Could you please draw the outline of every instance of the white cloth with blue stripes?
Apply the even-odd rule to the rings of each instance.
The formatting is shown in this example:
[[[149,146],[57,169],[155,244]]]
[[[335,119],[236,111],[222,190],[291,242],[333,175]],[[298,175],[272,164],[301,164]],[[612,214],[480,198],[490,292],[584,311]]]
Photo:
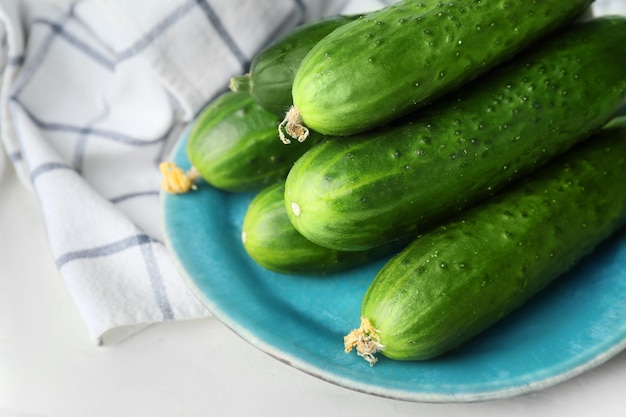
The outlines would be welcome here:
[[[202,108],[226,88],[229,77],[243,73],[256,52],[298,24],[327,15],[368,11],[392,2],[380,0],[132,0],[3,0],[0,6],[0,133],[6,154],[0,163],[11,165],[38,200],[48,236],[50,249],[60,274],[87,327],[89,336],[99,345],[117,342],[152,323],[205,317],[211,315],[182,281],[162,240],[159,199],[160,173],[157,165],[165,159],[184,128]],[[599,14],[626,13],[625,0],[597,0],[594,6]]]
[[[385,3],[372,0],[350,6],[347,1],[281,0],[132,0],[3,0],[0,5],[0,127],[5,153],[0,160],[14,167],[25,186],[29,188],[38,200],[48,236],[50,249],[60,274],[87,327],[88,333],[97,344],[109,344],[119,341],[152,323],[205,317],[211,315],[184,284],[162,240],[159,198],[161,176],[158,166],[195,114],[226,88],[230,76],[242,74],[257,51],[301,23],[327,15],[379,7]]]

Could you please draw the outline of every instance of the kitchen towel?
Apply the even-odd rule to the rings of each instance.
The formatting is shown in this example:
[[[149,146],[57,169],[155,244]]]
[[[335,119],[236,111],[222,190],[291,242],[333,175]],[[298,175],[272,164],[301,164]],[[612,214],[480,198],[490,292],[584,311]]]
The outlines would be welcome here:
[[[0,13],[0,133],[8,160],[39,203],[53,258],[91,338],[98,344],[114,344],[152,323],[206,317],[211,315],[184,284],[162,240],[159,194],[161,175],[157,165],[164,160],[184,129],[207,103],[226,90],[229,77],[245,73],[255,53],[298,25],[327,15],[364,12],[390,4],[389,0],[1,0]],[[598,14],[626,13],[626,0],[597,0],[594,6]]]
[[[8,160],[25,186],[35,194],[41,210],[53,258],[91,338],[98,344],[114,344],[152,323],[205,317],[211,315],[184,284],[162,240],[159,197],[161,174],[158,168],[185,128],[205,105],[226,89],[230,76],[243,74],[257,52],[298,25],[328,15],[377,8],[386,3],[374,1],[291,0],[1,0],[0,9],[0,132]]]

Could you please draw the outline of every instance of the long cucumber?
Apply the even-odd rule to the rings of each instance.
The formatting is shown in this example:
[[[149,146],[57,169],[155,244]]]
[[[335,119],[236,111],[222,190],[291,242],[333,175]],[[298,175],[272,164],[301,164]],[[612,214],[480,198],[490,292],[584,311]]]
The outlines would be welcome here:
[[[295,76],[292,92],[294,106],[285,120],[287,134],[304,141],[308,128],[326,135],[350,135],[382,125],[422,106],[493,68],[583,14],[592,0],[487,0],[424,1],[420,0],[405,0],[366,15],[362,18],[341,27],[322,39],[304,58]]]
[[[360,355],[373,364],[378,350],[387,357],[399,360],[423,360],[433,358],[459,346],[507,315],[595,249],[599,243],[626,224],[626,187],[624,181],[626,170],[626,116],[612,121],[598,133],[537,173],[417,239],[381,269],[364,296],[361,310],[362,326],[345,337],[346,351],[356,347]]]

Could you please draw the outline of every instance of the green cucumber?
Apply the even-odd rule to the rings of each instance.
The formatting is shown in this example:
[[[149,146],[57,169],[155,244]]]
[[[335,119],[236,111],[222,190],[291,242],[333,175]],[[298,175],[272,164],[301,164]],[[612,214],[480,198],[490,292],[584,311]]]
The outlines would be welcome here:
[[[290,219],[298,231],[317,244],[341,250],[362,250],[408,234],[418,235],[454,213],[479,202],[520,177],[529,173],[589,135],[609,120],[626,96],[626,17],[603,17],[573,24],[563,31],[459,90],[454,94],[394,125],[339,140],[327,140],[310,149],[295,163],[286,180],[285,198]]]
[[[294,79],[292,92],[294,108],[288,113],[284,123],[287,134],[301,141],[306,138],[306,127],[326,135],[351,135],[386,123],[421,106],[454,89],[508,59],[582,14],[586,11],[592,0],[544,0],[540,1],[518,0],[462,0],[430,2],[425,3],[421,0],[405,0],[369,14],[363,18],[342,26],[317,43],[302,61]]]
[[[288,217],[284,202],[284,183],[276,183],[265,188],[256,195],[249,205],[244,218],[242,229],[242,240],[244,248],[250,257],[261,266],[272,271],[289,274],[328,274],[369,262],[378,258],[396,253],[408,244],[408,240],[397,242],[370,250],[345,252],[329,249],[315,244],[304,238],[292,225]]]
[[[204,180],[213,186],[222,190],[238,192],[243,191],[257,191],[272,183],[283,181],[295,160],[316,143],[315,139],[309,144],[299,144],[291,146],[286,146],[276,139],[276,131],[279,120],[277,116],[263,109],[248,93],[227,91],[207,106],[193,122],[189,135],[186,150],[190,163]]]
[[[384,356],[399,360],[427,360],[458,347],[513,311],[595,249],[597,245],[626,224],[626,188],[623,181],[626,168],[626,116],[611,122],[594,136],[533,175],[420,237],[382,267],[366,292],[361,305],[362,326],[345,337],[346,351],[356,346],[360,354],[372,364],[376,361],[375,351],[379,349]]]
[[[292,101],[291,90],[296,71],[301,61],[314,45],[324,37],[339,27],[354,20],[359,16],[335,16],[297,27],[283,38],[268,47],[255,56],[251,64],[249,73],[231,78],[229,86],[232,91],[238,91],[249,92],[263,108],[282,117],[291,105]]]

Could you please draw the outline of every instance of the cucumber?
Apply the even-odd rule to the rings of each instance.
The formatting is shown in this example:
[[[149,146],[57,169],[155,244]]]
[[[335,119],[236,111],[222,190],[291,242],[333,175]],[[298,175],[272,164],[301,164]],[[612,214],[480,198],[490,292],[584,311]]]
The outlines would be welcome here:
[[[290,219],[298,231],[317,244],[340,250],[362,250],[408,234],[419,235],[454,213],[489,197],[512,181],[529,173],[591,134],[610,119],[626,95],[626,17],[603,17],[572,24],[559,33],[438,102],[393,125],[339,140],[327,140],[312,148],[299,158],[290,171],[285,184],[285,198]]]
[[[398,360],[428,360],[456,348],[510,313],[595,249],[599,243],[626,224],[626,188],[623,181],[626,170],[626,116],[612,122],[594,136],[530,177],[418,238],[403,251],[385,264],[367,290],[361,305],[362,326],[345,337],[346,351],[356,347],[359,353],[372,364],[376,361],[375,353],[379,349],[384,356]]]
[[[318,41],[337,28],[356,19],[357,15],[351,16],[335,16],[299,26],[283,38],[268,47],[255,56],[252,62],[248,73],[240,76],[232,77],[229,86],[232,91],[238,91],[249,92],[262,107],[279,116],[283,116],[292,103],[291,90],[296,71],[302,59]]]
[[[283,182],[289,170],[296,159],[322,138],[314,139],[311,144],[299,144],[292,146],[286,146],[276,139],[276,130],[279,120],[277,116],[263,109],[248,93],[226,91],[204,109],[193,123],[189,135],[186,150],[189,161],[202,178],[211,185],[222,190],[237,192],[248,191],[257,191],[272,183]]]
[[[371,13],[336,30],[317,43],[302,61],[294,79],[292,91],[294,107],[283,122],[287,135],[304,141],[307,127],[325,135],[351,135],[386,123],[423,105],[456,88],[515,55],[525,48],[584,13],[592,0],[545,0],[539,1],[517,0],[466,0],[427,2],[420,0],[406,0]]]
[[[284,204],[284,183],[276,183],[265,188],[256,195],[249,205],[244,217],[242,229],[242,243],[249,256],[257,263],[268,270],[288,274],[323,275],[335,272],[369,262],[378,258],[396,253],[408,244],[408,240],[397,242],[370,250],[360,251],[343,252],[319,246],[304,238],[290,223]]]

